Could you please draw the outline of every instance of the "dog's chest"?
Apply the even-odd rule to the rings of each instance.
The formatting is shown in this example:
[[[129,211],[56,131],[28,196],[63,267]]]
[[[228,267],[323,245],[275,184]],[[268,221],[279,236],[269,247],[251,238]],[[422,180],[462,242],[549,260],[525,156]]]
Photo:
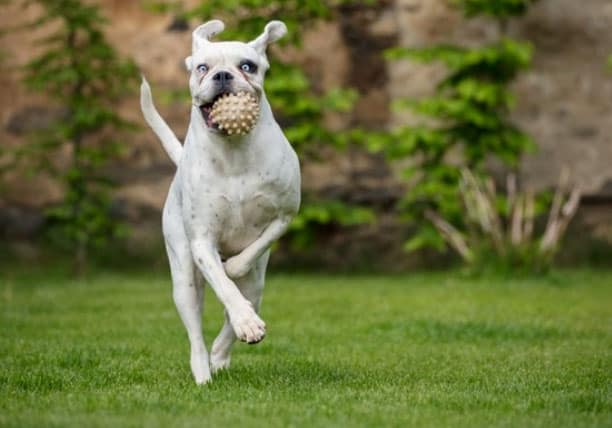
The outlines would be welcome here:
[[[223,176],[209,177],[193,184],[191,195],[193,199],[191,222],[200,223],[201,228],[209,231],[215,236],[220,253],[227,257],[237,254],[261,235],[263,231],[285,208],[287,196],[286,185],[284,187],[281,178],[271,172],[261,172],[247,173],[235,176]]]
[[[226,193],[219,199],[221,220],[218,243],[222,254],[232,255],[239,252],[260,236],[263,231],[279,214],[283,202],[278,187],[270,183],[247,183],[248,180],[239,180],[239,184],[235,183],[229,186]]]
[[[258,180],[256,177],[247,176],[237,178],[233,180],[226,179],[227,187],[218,195],[218,201],[220,212],[223,216],[224,225],[229,229],[235,228],[240,231],[247,227],[258,229],[272,221],[278,214],[282,201],[282,196],[280,188],[275,182]]]

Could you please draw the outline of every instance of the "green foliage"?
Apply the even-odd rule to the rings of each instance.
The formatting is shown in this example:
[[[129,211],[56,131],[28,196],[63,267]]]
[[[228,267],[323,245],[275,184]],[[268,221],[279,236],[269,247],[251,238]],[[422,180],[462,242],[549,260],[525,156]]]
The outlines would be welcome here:
[[[317,201],[313,200],[303,206],[299,215],[295,218],[290,227],[289,232],[293,236],[292,243],[296,248],[304,248],[311,244],[314,240],[313,231],[313,226],[317,226],[326,225],[332,222],[345,227],[374,222],[375,216],[371,210],[363,207],[349,206],[341,202],[333,200],[329,201]]]
[[[529,44],[503,38],[496,42],[479,48],[466,48],[455,46],[438,46],[421,49],[396,48],[387,52],[387,57],[394,60],[407,59],[423,63],[443,63],[448,73],[437,86],[434,95],[418,100],[399,100],[394,106],[399,109],[407,109],[428,120],[422,124],[402,126],[392,131],[385,149],[390,159],[412,159],[411,165],[404,172],[404,177],[411,185],[400,205],[406,219],[419,225],[418,233],[406,244],[407,251],[429,246],[439,249],[445,248],[445,242],[432,224],[425,220],[424,213],[428,210],[433,210],[446,220],[460,229],[465,227],[462,209],[457,195],[461,168],[466,167],[478,173],[486,160],[497,159],[512,167],[516,167],[522,153],[535,147],[530,138],[511,122],[509,114],[515,100],[508,86],[530,64],[532,49]],[[514,13],[509,5],[517,2],[487,2],[479,13],[497,13],[504,16]],[[480,1],[461,2],[467,15],[474,15]]]
[[[350,130],[330,130],[324,126],[323,119],[328,112],[349,112],[357,98],[357,91],[337,87],[325,93],[315,90],[300,65],[276,56],[272,47],[268,53],[271,65],[265,84],[267,96],[288,139],[297,151],[301,161],[318,161],[322,147],[345,148],[353,139]],[[298,0],[276,1],[250,0],[212,0],[203,2],[189,11],[180,10],[180,4],[164,2],[154,2],[149,5],[159,11],[171,10],[186,17],[205,21],[215,18],[224,20],[226,27],[220,38],[228,40],[251,40],[258,36],[269,20],[280,19],[287,25],[288,33],[279,43],[300,46],[303,31],[318,21],[331,18],[337,5],[348,1],[322,1]],[[336,201],[322,201],[315,195],[305,192],[302,196],[302,207],[289,234],[290,239],[298,246],[312,241],[308,237],[318,225],[333,223],[341,225],[352,224],[357,221],[369,221],[373,216],[366,208],[353,206]]]
[[[535,276],[549,273],[551,268],[552,259],[548,258],[542,257],[535,242],[529,242],[519,246],[508,246],[507,251],[502,254],[496,252],[494,247],[481,241],[481,245],[474,248],[474,260],[467,266],[467,271],[474,275],[481,275],[485,273],[497,273],[509,275],[520,275]]]
[[[537,0],[453,0],[453,3],[461,8],[468,17],[484,14],[500,19],[504,19],[513,16],[520,16],[526,13],[529,6]]]
[[[570,190],[567,184],[568,176],[566,172],[562,174],[559,185],[552,200],[549,192],[534,192],[533,189],[521,190],[517,188],[516,176],[512,174],[508,175],[505,194],[498,191],[491,177],[478,177],[465,168],[462,172],[459,187],[465,226],[465,230],[459,230],[442,218],[436,212],[428,211],[425,216],[433,223],[449,245],[457,251],[473,272],[493,271],[511,273],[543,273],[550,269],[568,225],[575,214],[579,204],[580,192],[577,186]],[[538,227],[536,220],[549,210],[548,220],[545,228]]]
[[[43,14],[28,26],[33,27],[48,25],[56,31],[37,42],[43,51],[25,66],[25,83],[32,90],[46,94],[63,113],[49,127],[34,134],[31,142],[17,153],[18,158],[28,162],[39,171],[45,171],[63,184],[65,192],[63,200],[47,212],[51,235],[58,244],[74,252],[80,265],[84,263],[88,251],[103,244],[122,233],[122,227],[110,214],[110,192],[113,183],[106,178],[100,168],[120,153],[121,142],[107,136],[132,127],[115,110],[117,103],[135,81],[136,71],[133,63],[119,59],[113,48],[104,38],[102,27],[105,21],[97,6],[83,3],[79,0],[31,0],[24,3],[42,6]],[[51,159],[68,148],[71,158],[68,166],[57,166]]]
[[[265,0],[211,0],[201,2],[198,6],[189,11],[190,16],[198,17],[204,20],[212,19],[216,16],[222,16],[227,23],[233,23],[224,30],[224,37],[238,40],[256,38],[270,19],[282,19],[287,26],[288,32],[283,43],[296,44],[301,44],[301,30],[319,19],[329,18],[332,12],[331,8],[332,4],[330,1],[288,0],[273,1]]]

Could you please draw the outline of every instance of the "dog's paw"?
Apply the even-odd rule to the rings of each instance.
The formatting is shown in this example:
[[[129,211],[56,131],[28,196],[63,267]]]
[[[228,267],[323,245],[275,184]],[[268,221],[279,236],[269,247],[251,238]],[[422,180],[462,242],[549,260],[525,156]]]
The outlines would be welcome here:
[[[235,279],[240,278],[244,276],[248,273],[251,268],[251,265],[243,260],[239,254],[228,259],[224,264],[224,268],[226,273],[229,278]]]
[[[230,321],[236,335],[239,340],[252,344],[258,343],[265,338],[265,324],[252,308],[253,307],[247,306],[248,309],[245,309],[241,311],[230,315]]]
[[[212,374],[218,373],[223,370],[229,369],[230,365],[231,356],[227,353],[223,354],[224,353],[215,353],[214,350],[211,354],[211,370]]]
[[[213,380],[212,379],[211,375],[205,376],[195,376],[194,374],[194,380],[195,378],[196,385],[204,385],[209,383]]]
[[[193,376],[196,384],[200,385],[205,384],[211,381],[211,375],[207,360],[204,355],[196,352],[192,352],[191,358],[190,362]]]

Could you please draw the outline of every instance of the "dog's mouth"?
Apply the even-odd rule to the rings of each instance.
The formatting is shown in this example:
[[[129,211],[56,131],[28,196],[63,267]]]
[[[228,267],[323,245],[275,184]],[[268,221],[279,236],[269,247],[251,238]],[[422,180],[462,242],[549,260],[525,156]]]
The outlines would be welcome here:
[[[208,128],[219,131],[219,127],[217,123],[213,122],[213,118],[211,116],[212,109],[215,102],[223,96],[227,94],[234,93],[230,91],[222,91],[217,94],[210,102],[203,104],[199,106],[202,116]]]

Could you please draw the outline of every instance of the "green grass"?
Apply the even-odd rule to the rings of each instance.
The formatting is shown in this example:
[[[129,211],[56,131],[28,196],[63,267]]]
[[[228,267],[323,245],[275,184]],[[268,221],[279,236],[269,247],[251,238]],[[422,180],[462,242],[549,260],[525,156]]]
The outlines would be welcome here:
[[[169,282],[165,275],[101,273],[85,280],[69,280],[46,272],[6,275],[0,286],[0,426],[46,426],[69,427],[121,426],[268,427],[305,426],[557,427],[612,426],[612,272],[565,271],[544,279],[466,278],[454,273],[389,276],[361,276],[273,275],[268,282],[262,315],[268,326],[268,337],[259,346],[236,345],[231,370],[216,377],[211,385],[197,388],[188,369],[188,342],[172,303]],[[208,289],[205,328],[208,345],[221,324],[221,309]]]

